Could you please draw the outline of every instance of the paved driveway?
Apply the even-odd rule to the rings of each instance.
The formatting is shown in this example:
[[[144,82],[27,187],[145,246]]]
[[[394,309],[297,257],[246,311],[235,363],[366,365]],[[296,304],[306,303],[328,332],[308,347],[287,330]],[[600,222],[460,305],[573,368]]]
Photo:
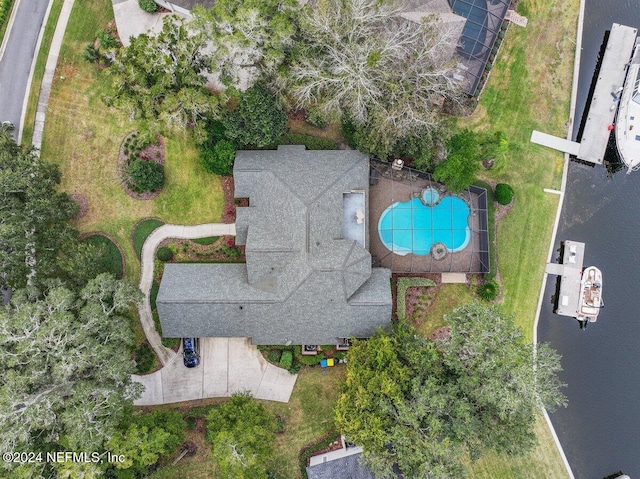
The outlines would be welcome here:
[[[200,338],[201,363],[198,367],[189,369],[183,365],[181,352],[174,356],[172,360],[158,371],[148,375],[133,375],[133,379],[145,385],[145,391],[140,399],[133,403],[138,406],[155,405],[217,397],[229,397],[233,392],[250,391],[254,398],[283,402],[289,401],[297,376],[290,373],[267,362],[255,346],[251,345],[247,338]]]

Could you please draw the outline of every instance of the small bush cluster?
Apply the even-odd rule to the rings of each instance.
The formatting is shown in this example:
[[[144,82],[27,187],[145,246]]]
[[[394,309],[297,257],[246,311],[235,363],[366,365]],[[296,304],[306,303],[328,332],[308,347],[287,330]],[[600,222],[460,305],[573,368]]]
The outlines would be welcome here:
[[[160,247],[157,251],[156,256],[158,260],[165,262],[170,261],[173,257],[173,252],[169,247],[163,246],[165,247]]]
[[[148,192],[149,191],[153,192],[163,188],[165,180],[163,165],[153,161],[138,159],[129,164],[129,180],[128,185],[130,189],[138,193]]]
[[[508,205],[513,199],[514,195],[514,191],[512,187],[508,184],[504,183],[500,183],[496,185],[494,195],[495,199],[499,204],[504,205]]]
[[[140,8],[144,11],[149,13],[153,13],[157,11],[158,10],[158,6],[155,2],[154,0],[138,0],[138,4]]]
[[[201,154],[202,161],[205,168],[212,173],[223,176],[229,176],[233,174],[233,167],[235,156],[235,147],[229,140],[221,140],[209,147],[205,147]]]
[[[120,45],[113,29],[101,29],[96,32],[96,38],[94,42],[87,44],[84,50],[84,56],[86,60],[92,63],[98,63],[107,66],[111,64],[115,57],[115,51]]]
[[[312,366],[316,365],[320,363],[322,359],[325,359],[325,355],[323,353],[319,353],[316,355],[301,355],[299,359],[300,362],[305,365]]]
[[[494,280],[489,280],[491,281],[486,281],[478,285],[476,292],[480,298],[488,302],[494,301],[498,297],[499,293],[499,287],[498,283]]]

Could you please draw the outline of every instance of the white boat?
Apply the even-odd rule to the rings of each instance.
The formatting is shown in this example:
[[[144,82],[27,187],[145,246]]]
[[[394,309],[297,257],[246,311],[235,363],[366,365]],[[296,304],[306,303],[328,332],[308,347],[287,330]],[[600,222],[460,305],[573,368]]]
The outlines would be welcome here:
[[[625,82],[618,108],[617,117],[615,124],[615,135],[616,143],[619,155],[628,169],[628,173],[640,169],[640,46],[637,42],[633,54],[631,61],[628,66]]]
[[[580,286],[581,289],[576,319],[584,323],[595,322],[600,311],[604,304],[602,301],[602,273],[596,266],[589,266],[583,271]]]

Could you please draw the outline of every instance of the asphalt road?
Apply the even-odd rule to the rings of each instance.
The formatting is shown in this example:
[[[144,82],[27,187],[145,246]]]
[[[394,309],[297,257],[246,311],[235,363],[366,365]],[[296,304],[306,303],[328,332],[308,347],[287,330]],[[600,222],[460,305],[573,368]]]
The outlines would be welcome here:
[[[0,121],[11,121],[15,126],[14,137],[17,136],[21,120],[24,98],[28,94],[26,90],[31,67],[34,56],[37,40],[48,5],[48,0],[17,0],[17,9],[12,29],[6,33],[5,49],[0,62]]]

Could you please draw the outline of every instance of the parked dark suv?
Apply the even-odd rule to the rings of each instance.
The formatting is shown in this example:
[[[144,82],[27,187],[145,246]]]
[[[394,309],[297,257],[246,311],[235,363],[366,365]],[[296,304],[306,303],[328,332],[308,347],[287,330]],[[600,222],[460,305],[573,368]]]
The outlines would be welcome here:
[[[183,338],[183,359],[184,365],[188,368],[193,368],[198,366],[200,358],[198,348],[198,342],[197,338]]]

